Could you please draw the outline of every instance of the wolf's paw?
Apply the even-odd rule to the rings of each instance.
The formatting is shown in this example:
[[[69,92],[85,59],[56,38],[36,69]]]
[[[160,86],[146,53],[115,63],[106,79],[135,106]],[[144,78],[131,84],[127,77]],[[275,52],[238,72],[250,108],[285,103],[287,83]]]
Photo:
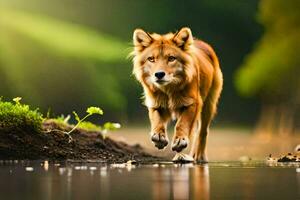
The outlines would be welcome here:
[[[174,139],[172,146],[172,150],[177,152],[181,152],[182,150],[188,146],[188,139],[185,137],[178,137]]]
[[[160,133],[154,133],[151,137],[151,139],[154,143],[156,148],[157,147],[159,149],[163,149],[164,147],[168,145],[168,140],[166,136],[164,134]]]

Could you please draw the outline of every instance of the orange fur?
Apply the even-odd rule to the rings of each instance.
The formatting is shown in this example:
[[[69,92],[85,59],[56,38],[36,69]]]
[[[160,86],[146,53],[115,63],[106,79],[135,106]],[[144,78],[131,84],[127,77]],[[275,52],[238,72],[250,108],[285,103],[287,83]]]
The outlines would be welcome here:
[[[172,148],[175,151],[180,152],[191,142],[191,153],[197,161],[206,161],[205,148],[209,125],[215,114],[218,101],[221,93],[223,81],[218,59],[212,48],[206,43],[200,40],[194,39],[189,28],[183,28],[176,33],[170,33],[163,35],[155,34],[157,33],[150,34],[140,29],[136,29],[133,36],[134,48],[132,53],[133,59],[133,73],[144,89],[145,103],[148,108],[151,125],[152,140],[159,149],[163,148],[168,144],[168,140],[166,132],[167,124],[173,115],[177,120]],[[197,130],[201,122],[201,129]]]

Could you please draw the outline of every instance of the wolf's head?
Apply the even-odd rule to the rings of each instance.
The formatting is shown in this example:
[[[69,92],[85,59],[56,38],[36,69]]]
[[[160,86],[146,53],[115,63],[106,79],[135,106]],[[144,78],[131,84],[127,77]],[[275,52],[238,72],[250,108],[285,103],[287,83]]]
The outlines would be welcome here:
[[[196,74],[192,59],[194,48],[194,40],[190,28],[182,28],[181,30],[175,33],[169,33],[164,35],[156,34],[157,33],[149,34],[141,29],[137,29],[134,31],[133,38],[134,49],[132,53],[134,65],[133,73],[139,81],[151,87],[159,89],[163,89],[167,87],[171,87],[178,86],[191,81]]]

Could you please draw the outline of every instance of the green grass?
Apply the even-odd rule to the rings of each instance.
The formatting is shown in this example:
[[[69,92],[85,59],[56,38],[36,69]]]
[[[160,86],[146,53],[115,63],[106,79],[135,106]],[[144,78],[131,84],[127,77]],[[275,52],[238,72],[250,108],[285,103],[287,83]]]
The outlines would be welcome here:
[[[29,105],[21,104],[20,102],[21,98],[16,98],[14,99],[15,103],[4,101],[0,97],[0,128],[8,129],[17,128],[27,129],[34,130],[38,132],[41,130],[41,126],[43,121],[43,115],[36,108],[35,110],[31,109]]]

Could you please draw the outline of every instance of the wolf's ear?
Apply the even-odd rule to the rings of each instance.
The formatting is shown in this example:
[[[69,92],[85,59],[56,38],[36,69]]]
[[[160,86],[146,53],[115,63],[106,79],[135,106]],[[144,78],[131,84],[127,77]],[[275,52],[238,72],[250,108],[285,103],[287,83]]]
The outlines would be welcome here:
[[[191,44],[192,45],[194,40],[193,39],[192,33],[190,29],[190,28],[185,27],[183,28],[179,31],[176,33],[175,34],[173,38],[174,43],[179,47],[184,50],[188,48]]]
[[[152,43],[153,39],[150,35],[151,34],[149,34],[141,29],[137,29],[134,31],[133,38],[133,43],[135,47],[136,48],[140,51],[141,51],[147,47]]]

